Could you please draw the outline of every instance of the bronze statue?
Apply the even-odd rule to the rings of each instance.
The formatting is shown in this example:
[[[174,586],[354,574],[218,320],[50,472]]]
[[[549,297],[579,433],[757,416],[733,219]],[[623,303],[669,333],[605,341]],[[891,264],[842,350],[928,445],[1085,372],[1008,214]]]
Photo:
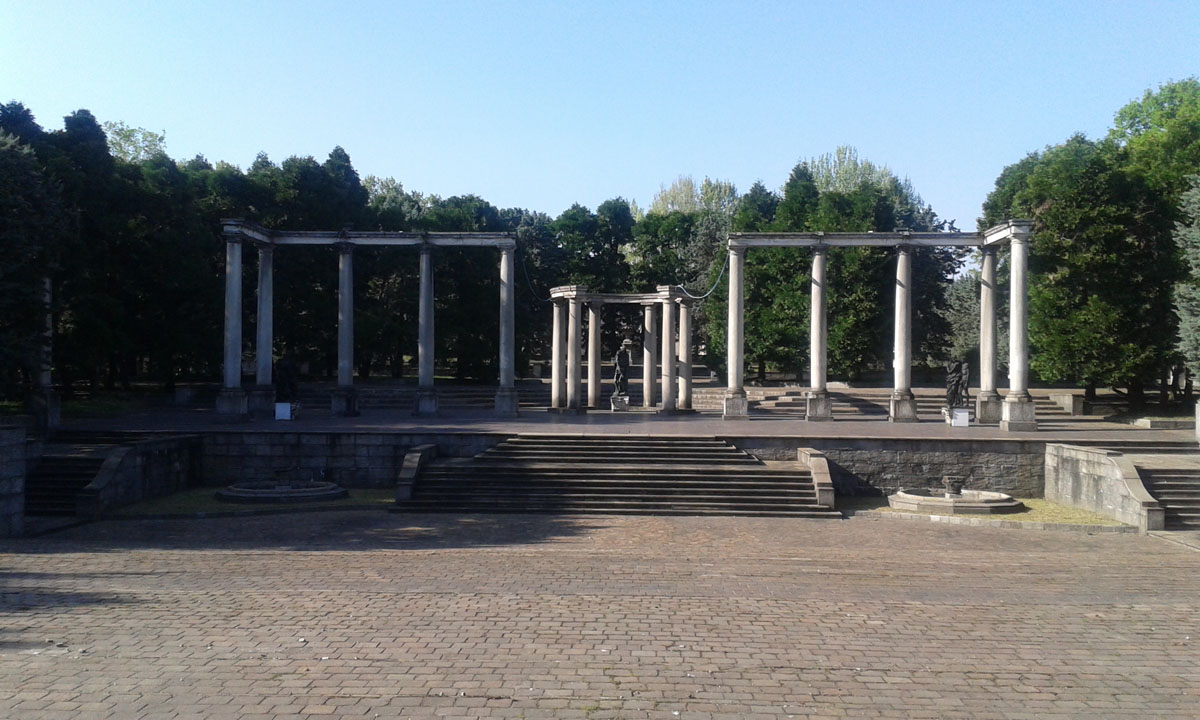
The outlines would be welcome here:
[[[946,407],[951,408],[965,408],[969,406],[969,363],[962,361],[953,361],[946,364],[947,375],[946,382]]]
[[[627,338],[623,341],[621,346],[615,355],[613,360],[615,368],[614,375],[614,396],[626,396],[628,393],[629,371],[632,360],[631,353],[629,349],[632,341]]]

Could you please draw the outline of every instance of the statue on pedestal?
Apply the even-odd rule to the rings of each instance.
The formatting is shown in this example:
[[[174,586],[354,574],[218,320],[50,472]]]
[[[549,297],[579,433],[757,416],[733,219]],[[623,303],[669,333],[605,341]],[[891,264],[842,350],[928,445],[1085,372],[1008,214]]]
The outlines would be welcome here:
[[[953,361],[946,364],[947,375],[946,382],[946,408],[967,408],[970,402],[969,393],[969,364],[964,361]]]
[[[628,410],[628,390],[629,372],[632,360],[630,348],[632,344],[632,340],[625,338],[613,359],[615,368],[614,375],[614,391],[610,399],[612,411],[621,411]]]

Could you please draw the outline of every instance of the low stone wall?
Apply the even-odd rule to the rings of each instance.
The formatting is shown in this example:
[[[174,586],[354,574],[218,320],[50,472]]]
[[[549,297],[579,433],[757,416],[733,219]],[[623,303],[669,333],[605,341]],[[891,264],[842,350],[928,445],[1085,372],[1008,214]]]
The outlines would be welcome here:
[[[412,448],[422,445],[437,445],[437,455],[448,457],[471,457],[501,442],[508,434],[445,433],[259,432],[222,432],[207,434],[204,438],[201,459],[200,482],[207,485],[224,486],[236,482],[273,479],[277,474],[295,470],[323,474],[324,478],[345,487],[378,488],[392,487],[396,484],[406,453]]]
[[[726,437],[721,438],[765,460],[793,460],[801,447],[808,447],[823,453],[828,462],[837,493],[845,495],[890,494],[899,489],[940,488],[943,475],[960,475],[968,478],[966,488],[1001,492],[1020,497],[1041,497],[1044,489],[1044,443],[1033,441],[986,440],[777,437]]]
[[[199,475],[201,442],[200,436],[173,436],[116,448],[108,455],[96,476],[76,497],[76,517],[94,519],[111,509],[176,492],[194,484]]]
[[[22,426],[0,426],[0,537],[20,537],[24,531],[24,517],[25,483],[27,465],[26,450],[26,429]]]
[[[1156,500],[1146,491],[1136,467],[1120,452],[1060,444],[1047,444],[1045,455],[1045,499],[1058,503],[1086,509],[1136,527],[1142,531],[1163,529],[1164,511]]]

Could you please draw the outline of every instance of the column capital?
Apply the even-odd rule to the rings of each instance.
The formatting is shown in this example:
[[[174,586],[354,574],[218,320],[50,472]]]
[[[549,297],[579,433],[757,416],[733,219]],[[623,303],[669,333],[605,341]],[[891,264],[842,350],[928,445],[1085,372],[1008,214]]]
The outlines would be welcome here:
[[[980,247],[980,249],[983,256],[992,256],[996,255],[997,247],[994,245],[984,245]]]
[[[736,255],[740,257],[744,257],[747,247],[738,245],[729,245],[728,249],[731,254]]]
[[[355,244],[349,241],[344,240],[334,243],[334,245],[340,254],[352,254],[355,248]]]

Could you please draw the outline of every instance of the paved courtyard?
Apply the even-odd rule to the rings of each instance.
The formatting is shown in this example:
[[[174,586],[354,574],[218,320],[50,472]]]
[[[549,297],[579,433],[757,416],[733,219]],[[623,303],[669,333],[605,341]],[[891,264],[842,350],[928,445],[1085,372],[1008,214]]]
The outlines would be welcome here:
[[[419,515],[360,511],[181,521],[107,521],[36,539],[0,541],[0,718],[393,718],[416,717],[597,718],[885,717],[902,718],[1195,718],[1200,716],[1200,551],[1152,537],[964,527],[860,517],[845,521],[745,519]]]

